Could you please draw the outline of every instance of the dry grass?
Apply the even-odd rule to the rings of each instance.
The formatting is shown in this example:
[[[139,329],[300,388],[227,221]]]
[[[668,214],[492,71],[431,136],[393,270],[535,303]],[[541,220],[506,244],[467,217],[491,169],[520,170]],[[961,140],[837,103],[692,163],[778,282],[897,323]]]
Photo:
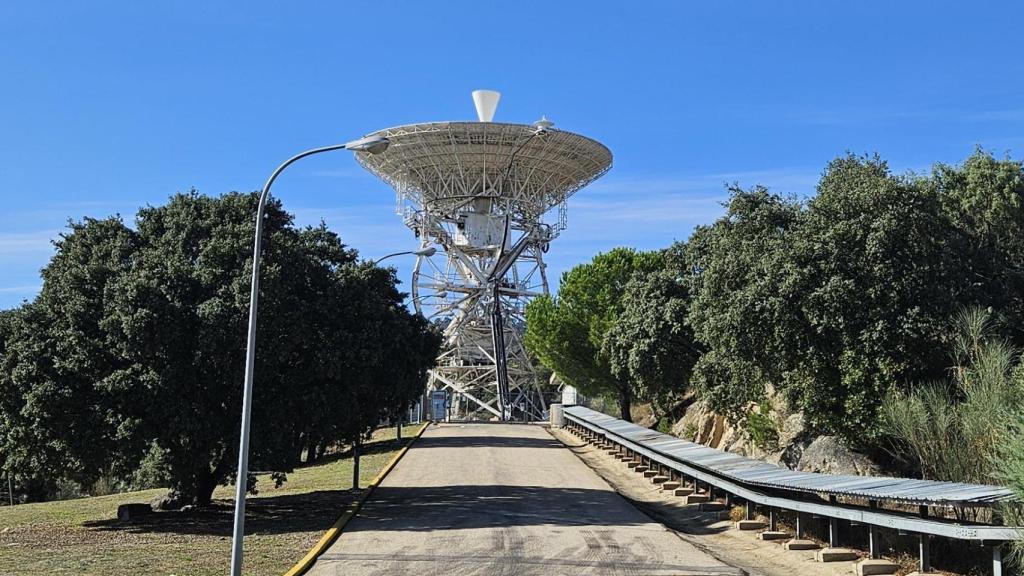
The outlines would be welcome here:
[[[744,519],[746,516],[746,511],[744,506],[738,505],[733,505],[729,510],[729,520],[732,522],[737,522]]]
[[[193,513],[162,512],[125,525],[116,521],[117,506],[129,502],[147,502],[165,491],[153,490],[89,498],[0,508],[0,576],[51,574],[102,576],[141,574],[187,576],[226,574],[230,556],[233,487],[223,486],[215,490],[213,507]],[[294,472],[283,486],[275,489],[271,480],[261,477],[259,494],[247,500],[245,553],[246,574],[280,575],[298,561],[357,495],[351,488],[352,464],[351,458],[329,460]],[[381,429],[367,446],[361,459],[360,484],[363,489],[399,449],[393,429]],[[419,429],[409,428],[405,431],[410,436]]]

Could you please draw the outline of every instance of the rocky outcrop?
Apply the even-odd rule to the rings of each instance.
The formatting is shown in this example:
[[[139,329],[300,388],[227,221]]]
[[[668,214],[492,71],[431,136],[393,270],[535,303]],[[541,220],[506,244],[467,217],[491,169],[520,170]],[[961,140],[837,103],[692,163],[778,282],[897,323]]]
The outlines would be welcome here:
[[[803,414],[799,412],[790,412],[781,397],[769,390],[768,417],[773,424],[776,436],[772,443],[759,445],[743,427],[731,424],[721,415],[716,413],[703,401],[694,400],[687,406],[683,415],[672,428],[672,433],[679,437],[715,448],[762,460],[795,470],[836,474],[881,475],[883,471],[870,458],[847,447],[835,436],[814,436],[807,427]],[[751,405],[751,410],[758,409]]]

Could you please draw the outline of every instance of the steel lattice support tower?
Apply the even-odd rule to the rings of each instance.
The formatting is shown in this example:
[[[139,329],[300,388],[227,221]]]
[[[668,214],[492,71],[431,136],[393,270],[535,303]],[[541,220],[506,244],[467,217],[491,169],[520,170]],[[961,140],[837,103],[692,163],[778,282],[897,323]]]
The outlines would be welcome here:
[[[379,154],[357,153],[359,163],[392,186],[397,193],[397,211],[419,240],[421,248],[436,246],[434,255],[417,257],[410,289],[416,309],[444,329],[444,347],[431,374],[430,387],[454,391],[453,414],[460,418],[543,419],[546,407],[532,359],[524,347],[525,307],[530,298],[550,292],[543,259],[551,241],[566,227],[565,204],[568,197],[609,170],[613,156],[605,146],[589,138],[556,129],[545,119],[529,125],[490,122],[497,100],[497,93],[474,93],[481,121],[423,123],[381,130],[370,135],[388,138],[390,145]]]

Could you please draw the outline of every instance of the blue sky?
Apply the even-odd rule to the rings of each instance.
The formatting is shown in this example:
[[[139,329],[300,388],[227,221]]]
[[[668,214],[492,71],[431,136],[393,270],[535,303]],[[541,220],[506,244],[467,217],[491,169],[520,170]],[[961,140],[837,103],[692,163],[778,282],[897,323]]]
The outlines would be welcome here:
[[[843,152],[878,152],[899,170],[927,170],[935,161],[959,162],[978,145],[1019,159],[1024,148],[1024,63],[1019,42],[1024,5],[1017,2],[530,2],[94,2],[4,2],[0,11],[0,308],[12,307],[39,291],[39,274],[66,219],[120,213],[130,220],[140,205],[161,203],[172,193],[193,188],[207,194],[256,189],[279,162],[304,148],[344,141],[387,126],[431,120],[474,119],[470,90],[487,87],[504,93],[495,120],[528,123],[545,114],[561,128],[591,136],[608,145],[616,157],[611,173],[569,201],[569,227],[549,252],[552,276],[617,244],[653,249],[687,237],[694,226],[718,216],[725,182],[761,183],[783,193],[810,194],[825,163]],[[394,214],[393,193],[342,152],[297,163],[275,186],[276,194],[304,225],[324,219],[367,258],[413,247],[413,238]],[[411,259],[392,259],[406,279]]]

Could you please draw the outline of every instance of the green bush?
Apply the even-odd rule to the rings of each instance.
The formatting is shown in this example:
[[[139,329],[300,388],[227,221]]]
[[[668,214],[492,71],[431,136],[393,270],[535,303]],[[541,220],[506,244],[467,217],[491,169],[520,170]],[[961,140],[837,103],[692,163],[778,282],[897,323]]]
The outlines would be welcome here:
[[[998,480],[1014,492],[1016,502],[1004,504],[1001,509],[1007,525],[1016,526],[1024,526],[1024,508],[1021,504],[1024,500],[1024,415],[1018,415],[1009,434],[997,475]],[[1010,560],[1019,567],[1024,556],[1024,532],[1014,544]]]
[[[910,392],[893,391],[886,397],[881,410],[882,429],[892,439],[891,450],[893,455],[919,469],[924,478],[963,482],[990,483],[1006,452],[1016,423],[1024,411],[1024,379],[1018,352],[995,335],[991,311],[970,308],[957,316],[953,355],[955,361],[951,381],[923,385]]]
[[[779,435],[777,425],[770,416],[770,411],[771,407],[769,401],[762,401],[755,409],[749,412],[744,423],[745,430],[750,434],[753,444],[762,450],[769,451],[776,449],[778,447]]]
[[[170,486],[172,479],[171,472],[165,458],[165,451],[153,442],[131,477],[130,484],[132,490],[141,490]]]

